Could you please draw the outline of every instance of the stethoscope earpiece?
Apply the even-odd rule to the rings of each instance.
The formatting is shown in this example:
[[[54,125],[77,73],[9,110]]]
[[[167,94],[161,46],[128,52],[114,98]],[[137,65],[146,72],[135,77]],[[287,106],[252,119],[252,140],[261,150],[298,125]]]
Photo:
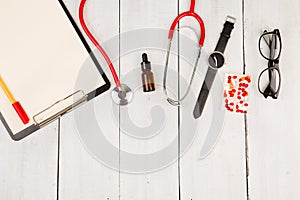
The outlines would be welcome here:
[[[194,11],[195,7],[195,0],[191,0],[190,10],[186,12],[184,12],[177,16],[173,22],[169,31],[169,37],[168,35],[169,43],[167,49],[165,66],[163,80],[163,91],[169,103],[174,106],[180,106],[180,102],[184,100],[187,96],[190,90],[196,71],[197,66],[200,58],[201,56],[201,50],[203,46],[205,38],[205,26],[203,21],[201,17]],[[173,37],[175,29],[179,22],[183,17],[191,17],[195,18],[198,22],[200,27],[201,34],[199,38],[199,49],[197,58],[195,63],[193,69],[192,75],[187,89],[183,96],[183,97],[177,99],[179,100],[175,100],[169,97],[168,95],[166,83],[167,81],[167,76],[169,61],[170,53],[172,42]]]

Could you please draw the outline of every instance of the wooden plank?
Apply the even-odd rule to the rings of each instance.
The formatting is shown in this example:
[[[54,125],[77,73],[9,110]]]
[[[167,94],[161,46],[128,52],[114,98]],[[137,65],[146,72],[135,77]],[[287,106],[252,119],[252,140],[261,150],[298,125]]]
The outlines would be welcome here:
[[[296,0],[292,0],[288,2],[278,0],[272,1],[261,1],[256,0],[245,2],[245,10],[246,72],[252,76],[253,80],[253,86],[251,92],[251,105],[248,117],[249,151],[250,173],[249,181],[250,199],[300,199],[300,193],[297,187],[297,183],[300,177],[299,168],[300,163],[299,148],[297,141],[299,141],[298,121],[299,117],[297,116],[300,110],[300,106],[298,106],[298,99],[300,95],[297,82],[300,71],[297,59],[300,46],[300,2]],[[282,37],[283,47],[282,54],[280,60],[280,68],[282,75],[282,85],[278,100],[266,99],[259,93],[257,87],[259,74],[263,69],[267,67],[268,62],[261,57],[258,50],[258,40],[264,29],[272,29],[279,28]]]
[[[177,2],[169,0],[161,1],[157,0],[151,1],[145,1],[134,0],[130,1],[121,1],[121,51],[130,50],[132,51],[122,56],[120,61],[122,79],[125,83],[129,81],[135,92],[135,96],[132,103],[128,107],[128,117],[125,110],[121,109],[120,127],[121,133],[121,156],[120,158],[121,170],[129,173],[121,173],[120,180],[120,189],[121,199],[139,200],[142,199],[162,199],[171,200],[178,199],[178,189],[177,166],[176,160],[177,154],[177,139],[178,109],[167,103],[162,91],[162,80],[167,44],[168,30],[178,11]],[[149,60],[152,62],[152,68],[156,85],[156,91],[148,94],[142,93],[141,70],[142,53],[148,53]],[[170,68],[176,71],[177,65],[176,56],[170,63]],[[173,81],[173,90],[176,94],[177,87],[176,79],[169,76],[171,84]],[[173,144],[173,148],[167,152],[163,150],[170,149],[171,144]],[[146,132],[153,136],[147,138]],[[175,159],[171,162],[170,158]]]
[[[238,18],[225,52],[226,59],[226,65],[219,71],[219,75],[216,79],[209,97],[204,111],[201,117],[195,121],[191,116],[190,123],[182,120],[181,133],[181,147],[187,141],[192,130],[186,123],[197,124],[196,136],[191,146],[182,156],[180,162],[181,182],[181,199],[207,199],[211,200],[228,199],[246,199],[246,193],[244,139],[244,128],[243,115],[237,115],[223,112],[222,103],[223,80],[226,73],[236,73],[241,74],[243,69],[242,38],[243,31],[242,16],[242,2],[231,0],[229,1],[212,1],[208,2],[200,1],[196,1],[196,12],[203,18],[206,28],[206,38],[195,81],[192,87],[192,92],[196,96],[187,99],[182,105],[181,114],[181,119],[187,119],[186,111],[192,116],[193,109],[203,81],[206,73],[207,67],[205,60],[208,54],[214,50],[227,15]],[[189,80],[195,59],[188,65],[184,60],[180,64],[180,72],[182,76]],[[186,19],[181,22],[181,27],[188,26],[192,26],[199,34],[199,26],[196,20]],[[188,11],[190,5],[190,1],[180,1],[180,12]],[[181,33],[188,36],[197,44],[198,40],[191,31],[181,30]],[[219,137],[207,139],[214,134]],[[181,91],[182,95],[186,89],[182,87]],[[181,41],[181,47],[184,47],[184,41]],[[222,127],[218,132],[217,127]],[[225,118],[221,117],[225,114]]]
[[[112,103],[110,95],[112,90],[110,90],[77,110],[75,112],[65,116],[61,120],[61,138],[60,161],[60,188],[59,193],[60,199],[118,199],[119,193],[118,171],[111,168],[110,163],[104,162],[96,152],[102,152],[111,157],[113,161],[118,161],[118,154],[113,154],[102,149],[101,143],[106,138],[114,145],[118,146],[118,126],[114,127],[115,122],[111,110]],[[115,0],[111,1],[87,1],[85,11],[86,22],[92,32],[99,41],[102,44],[110,40],[113,36],[118,34],[119,26],[119,22],[118,18],[119,12],[119,2]],[[82,72],[78,76],[78,80],[92,82],[97,81],[88,69],[90,66],[88,62],[83,64]],[[72,14],[78,19],[79,0],[75,1],[68,0],[66,3]],[[104,47],[109,54],[118,52],[118,39],[116,45],[109,43]],[[105,72],[108,70],[107,66],[101,58],[101,64]],[[94,140],[93,136],[99,136],[101,132],[104,139]],[[95,141],[96,149],[88,142]],[[109,71],[107,74],[111,80]],[[116,63],[116,68],[118,68],[118,63]],[[98,51],[95,51],[98,56]],[[113,88],[115,83],[112,83]],[[97,128],[100,127],[100,132]],[[92,46],[91,42],[87,39]],[[93,126],[97,129],[92,128]]]
[[[43,199],[52,200],[56,199],[57,173],[57,146],[58,130],[57,122],[55,122],[44,128],[25,139],[19,142],[14,142],[10,137],[1,123],[0,128],[0,193],[1,199],[12,199],[10,200],[19,199],[29,200],[36,199]]]

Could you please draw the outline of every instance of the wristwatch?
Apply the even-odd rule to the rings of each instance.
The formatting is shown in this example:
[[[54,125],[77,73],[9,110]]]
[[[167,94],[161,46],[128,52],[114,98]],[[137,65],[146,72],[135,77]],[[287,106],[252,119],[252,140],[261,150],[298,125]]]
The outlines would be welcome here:
[[[209,66],[201,89],[195,106],[193,114],[195,119],[199,118],[201,116],[211,88],[218,70],[224,66],[225,62],[224,52],[231,34],[232,30],[233,30],[236,19],[234,17],[228,16],[225,23],[216,47],[214,51],[214,52],[209,55],[208,62]]]

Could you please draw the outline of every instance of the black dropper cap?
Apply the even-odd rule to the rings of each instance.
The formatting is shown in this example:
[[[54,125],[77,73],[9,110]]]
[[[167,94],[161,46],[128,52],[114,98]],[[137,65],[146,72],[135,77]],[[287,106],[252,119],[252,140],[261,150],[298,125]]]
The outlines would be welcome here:
[[[146,53],[143,53],[142,56],[143,62],[141,64],[141,69],[144,70],[151,70],[151,62],[148,61],[148,57]]]

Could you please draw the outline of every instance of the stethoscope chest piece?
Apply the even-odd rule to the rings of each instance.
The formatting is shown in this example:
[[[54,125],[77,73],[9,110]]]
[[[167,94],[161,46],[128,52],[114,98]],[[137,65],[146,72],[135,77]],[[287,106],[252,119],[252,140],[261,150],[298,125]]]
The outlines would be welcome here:
[[[118,105],[123,106],[127,105],[133,100],[133,96],[134,96],[132,91],[127,85],[123,84],[121,84],[121,87],[115,87],[112,92],[111,94],[113,102]]]

